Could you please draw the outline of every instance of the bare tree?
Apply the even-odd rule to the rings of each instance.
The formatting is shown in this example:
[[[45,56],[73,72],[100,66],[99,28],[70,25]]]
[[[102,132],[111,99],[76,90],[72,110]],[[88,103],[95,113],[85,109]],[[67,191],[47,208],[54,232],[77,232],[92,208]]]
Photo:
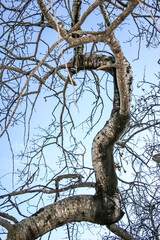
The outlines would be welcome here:
[[[12,191],[6,189],[2,179],[1,187],[2,193],[0,197],[1,201],[0,224],[2,228],[2,234],[7,235],[7,240],[27,240],[36,239],[61,226],[66,226],[68,239],[79,239],[73,232],[78,232],[76,222],[88,222],[105,226],[109,230],[102,238],[107,239],[154,239],[160,239],[159,212],[159,163],[156,158],[159,154],[159,111],[160,99],[158,79],[157,74],[157,83],[153,83],[146,79],[138,82],[143,94],[139,97],[133,95],[132,88],[133,75],[131,66],[123,52],[115,33],[120,27],[124,27],[128,19],[136,28],[137,34],[130,29],[130,43],[135,39],[139,41],[139,50],[141,46],[141,38],[146,38],[147,46],[154,47],[159,46],[159,27],[157,21],[160,12],[160,8],[157,0],[151,1],[107,1],[97,0],[93,2],[78,0],[68,1],[64,0],[52,1],[36,0],[38,1],[13,1],[1,2],[1,65],[0,85],[1,91],[1,139],[7,137],[12,155]],[[51,112],[47,114],[51,121],[45,128],[39,126],[36,137],[32,128],[36,109],[44,115],[39,100],[44,98]],[[93,134],[101,118],[105,119],[106,123],[93,139],[92,148],[92,166],[86,163],[86,147],[80,136],[80,131],[85,128],[86,139],[89,134]],[[11,129],[18,126],[24,128],[23,135],[24,147],[18,158],[23,165],[16,171],[16,164]],[[84,98],[89,108],[86,118],[79,124],[76,112]],[[110,97],[113,90],[111,115],[107,116],[107,109],[106,96]],[[92,190],[92,194],[83,194],[79,193],[79,188],[88,188]],[[123,179],[121,172],[129,172],[132,177],[128,180]],[[88,23],[90,18],[95,21],[90,29]],[[104,85],[111,82],[112,86],[105,89]],[[49,151],[52,155],[52,160],[48,159]],[[16,189],[15,180],[19,181]],[[131,105],[131,96],[134,101]],[[141,144],[141,149],[137,148]]]

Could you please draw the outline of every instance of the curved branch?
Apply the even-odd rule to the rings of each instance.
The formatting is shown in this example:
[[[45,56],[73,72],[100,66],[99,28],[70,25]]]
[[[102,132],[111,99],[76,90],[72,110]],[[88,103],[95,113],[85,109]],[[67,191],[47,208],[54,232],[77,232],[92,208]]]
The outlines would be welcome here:
[[[19,222],[17,220],[17,219],[12,216],[8,215],[10,214],[2,213],[0,211],[0,216],[2,216],[2,217],[10,220],[14,222],[15,223]]]
[[[41,209],[36,213],[30,217],[14,225],[12,230],[8,234],[7,240],[26,240],[35,239],[56,228],[62,226],[67,223],[74,222],[86,221],[103,225],[109,225],[113,223],[118,221],[122,216],[122,212],[120,211],[118,217],[114,212],[111,216],[110,209],[104,206],[100,199],[95,196],[83,195],[85,196],[76,196],[68,198],[47,206]]]
[[[113,33],[111,40],[108,44],[109,44],[112,50],[115,55],[115,58],[111,56],[95,55],[97,54],[89,55],[82,55],[78,56],[78,60],[76,64],[79,64],[74,67],[74,63],[73,59],[69,62],[73,64],[72,68],[76,67],[77,71],[85,69],[94,69],[98,68],[108,72],[114,77],[114,94],[113,109],[109,120],[102,129],[96,136],[93,141],[92,150],[92,154],[93,166],[95,171],[96,179],[96,194],[102,199],[104,206],[110,207],[110,215],[114,212],[118,215],[117,209],[121,209],[119,195],[117,188],[117,178],[114,167],[113,150],[114,145],[124,131],[129,120],[130,116],[130,101],[132,77],[132,73],[130,65],[124,56],[120,46]]]
[[[130,65],[124,56],[121,48],[113,33],[111,33],[110,40],[106,42],[110,47],[115,57],[115,61],[116,71],[114,71],[114,96],[113,107],[112,112],[110,118],[96,136],[93,141],[92,150],[92,154],[93,164],[95,171],[97,188],[96,186],[96,193],[103,198],[104,203],[108,204],[108,197],[112,197],[112,209],[116,208],[118,205],[120,209],[120,202],[119,195],[117,187],[117,178],[114,167],[113,149],[116,142],[120,137],[124,131],[129,121],[130,117],[130,107],[131,93],[132,75],[132,71]]]
[[[117,177],[114,169],[113,150],[114,145],[124,131],[128,123],[130,116],[130,103],[131,93],[132,75],[132,71],[130,65],[124,56],[120,46],[113,33],[110,41],[108,44],[111,48],[115,56],[116,64],[115,63],[116,68],[116,72],[114,76],[114,95],[113,108],[110,119],[106,123],[105,125],[96,136],[93,141],[92,149],[92,153],[93,165],[95,170],[97,186],[97,194],[103,195],[104,197],[108,196],[114,196],[117,191]]]
[[[12,231],[12,225],[9,223],[10,222],[1,218],[0,219],[0,225],[9,231]]]
[[[75,62],[75,60],[73,57],[67,64],[68,68],[72,76],[82,70],[100,70],[102,66],[103,68],[102,70],[107,72],[111,74],[112,75],[114,75],[114,71],[113,68],[115,67],[114,60],[113,56],[108,56],[100,54],[85,54],[83,55],[78,55]]]
[[[80,39],[74,39],[70,37],[71,38],[67,39],[70,46],[70,47],[79,46],[77,45],[93,42],[103,42],[110,41],[110,36],[113,32],[131,13],[136,7],[138,4],[138,0],[131,0],[133,1],[129,1],[129,4],[127,8],[111,23],[105,32],[95,33],[97,35],[94,35],[86,36]],[[94,8],[90,10],[91,12],[99,5],[101,6],[104,1],[95,1],[82,16],[80,20],[79,20],[77,24],[75,24],[69,32],[70,34],[78,29],[79,29],[82,24],[83,23],[90,12],[88,14],[88,12],[91,7]],[[108,26],[108,20],[104,19]]]

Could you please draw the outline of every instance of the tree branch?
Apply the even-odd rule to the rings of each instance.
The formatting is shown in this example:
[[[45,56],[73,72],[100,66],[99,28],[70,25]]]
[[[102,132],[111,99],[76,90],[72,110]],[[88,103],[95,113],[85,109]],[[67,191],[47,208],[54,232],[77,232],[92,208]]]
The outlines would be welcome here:
[[[105,225],[111,224],[118,221],[122,216],[122,212],[117,216],[113,214],[112,215],[108,214],[110,210],[105,205],[105,209],[103,204],[100,199],[95,196],[82,195],[80,196],[76,196],[68,198],[47,206],[41,209],[33,215],[31,217],[27,218],[16,224],[13,227],[8,234],[7,240],[31,240],[35,239],[56,228],[62,226],[67,223],[74,222],[86,221],[98,224]]]
[[[67,32],[63,27],[61,29],[60,24],[59,26],[57,22],[56,24],[56,20],[55,22],[52,17],[47,8],[44,0],[37,0],[37,2],[39,5],[42,12],[42,13],[47,20],[51,27],[57,31],[59,31],[62,37],[64,37],[64,38],[68,35]]]
[[[109,34],[113,33],[114,30],[126,19],[135,8],[138,5],[139,1],[137,0],[131,0],[133,1],[129,1],[129,3],[126,9],[112,22],[106,31],[106,36],[111,35]]]
[[[9,231],[12,231],[12,226],[9,221],[5,220],[1,218],[0,219],[0,225],[5,228]]]
[[[104,0],[99,1],[101,0],[97,0],[89,7],[88,8],[83,14],[79,21],[70,29],[69,33],[73,33],[71,32],[78,30],[83,23],[86,19],[89,14],[98,6],[104,2]]]
[[[118,236],[122,238],[120,239],[127,240],[135,240],[135,238],[134,238],[126,231],[120,227],[115,224],[111,224],[113,225],[107,226],[108,229]]]
[[[17,219],[12,216],[8,215],[10,214],[2,213],[0,211],[0,216],[2,216],[2,217],[10,220],[14,222],[14,223],[18,223]]]

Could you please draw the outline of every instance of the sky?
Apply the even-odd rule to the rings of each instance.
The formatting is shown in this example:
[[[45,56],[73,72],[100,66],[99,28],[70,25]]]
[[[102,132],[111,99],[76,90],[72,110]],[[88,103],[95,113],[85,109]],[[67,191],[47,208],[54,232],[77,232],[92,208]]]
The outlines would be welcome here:
[[[134,27],[129,26],[121,30],[119,29],[116,33],[116,35],[121,44],[124,54],[131,64],[134,78],[133,83],[133,93],[139,95],[140,91],[137,87],[137,83],[143,80],[144,74],[147,79],[152,82],[156,81],[155,75],[159,70],[158,59],[160,59],[160,53],[159,49],[147,48],[144,41],[142,41],[139,56],[138,55],[138,50],[139,42],[135,39],[130,43],[126,43],[126,35],[128,35],[128,31],[135,31]],[[4,135],[3,138],[0,138],[0,161],[1,167],[0,176],[0,180],[8,191],[12,191],[12,172],[11,174],[13,164],[12,159],[12,155],[9,149],[7,135]],[[40,97],[37,103],[36,111],[33,116],[31,129],[33,132],[33,134],[37,133],[37,126],[44,126],[50,123],[50,117],[48,116],[48,112],[51,112],[52,107],[52,102],[48,100],[47,103],[44,101],[43,97]],[[84,141],[87,147],[87,151],[85,160],[88,161],[87,165],[91,165],[91,151],[92,141],[95,135],[103,126],[109,116],[110,112],[107,108],[111,101],[107,100],[106,105],[107,113],[99,122],[96,126],[94,130]],[[13,128],[9,128],[9,130],[12,142],[12,146],[16,156],[23,148],[23,135],[22,137],[23,127],[21,126],[16,126]],[[86,97],[78,103],[79,113],[77,110],[76,106],[73,106],[73,118],[78,119],[77,123],[84,119],[89,110],[86,103]],[[101,240],[100,234],[99,236],[95,230],[96,228],[95,226],[92,230],[93,234],[86,230],[86,234],[81,235],[83,240],[89,240],[94,239]],[[64,233],[60,231],[54,230],[53,238],[61,240],[64,239]],[[47,158],[53,160],[53,153],[54,151],[54,158],[58,158],[59,151],[51,149],[53,152],[47,153]],[[15,171],[22,164],[19,164],[19,159],[15,158]],[[84,28],[91,24],[94,20],[93,17],[88,19],[87,26],[84,26]],[[77,132],[80,138],[85,135]],[[73,91],[72,86],[70,86],[70,91]],[[50,36],[50,32],[48,32],[48,39]],[[16,183],[16,175],[15,177],[15,185]],[[83,188],[79,191],[83,192]],[[4,240],[3,235],[1,240]],[[94,233],[97,237],[95,239]],[[46,240],[45,236],[43,239]],[[0,193],[1,195],[1,188]]]

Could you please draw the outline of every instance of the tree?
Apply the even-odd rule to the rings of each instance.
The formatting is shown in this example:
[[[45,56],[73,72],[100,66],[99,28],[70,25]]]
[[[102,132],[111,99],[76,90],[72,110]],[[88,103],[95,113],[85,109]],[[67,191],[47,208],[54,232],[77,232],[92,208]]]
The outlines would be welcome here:
[[[74,0],[73,2],[62,0],[52,2],[48,1],[38,0],[36,1],[13,1],[1,2],[1,26],[2,30],[1,39],[1,138],[7,136],[12,156],[13,163],[11,168],[12,174],[12,191],[8,191],[2,183],[0,223],[2,227],[2,233],[7,235],[7,240],[36,239],[46,233],[66,224],[68,239],[79,239],[73,236],[77,230],[76,223],[83,221],[106,226],[110,232],[103,236],[104,239],[117,239],[117,235],[123,239],[158,239],[159,239],[159,204],[159,181],[158,176],[159,164],[151,161],[157,159],[152,153],[158,154],[159,146],[158,140],[160,123],[159,118],[159,84],[150,82],[147,78],[140,82],[142,95],[137,97],[132,90],[132,83],[133,75],[131,66],[123,52],[121,45],[116,36],[116,32],[129,21],[137,27],[137,35],[130,29],[131,37],[130,42],[137,38],[140,44],[142,38],[146,37],[148,47],[159,47],[159,30],[157,20],[160,11],[158,1],[107,1],[97,0],[92,3],[88,1]],[[92,165],[87,166],[85,155],[87,146],[81,140],[82,128],[85,128],[86,138],[91,134],[95,134],[96,127],[102,117],[106,122],[104,126],[94,137],[92,147]],[[20,130],[23,124],[24,148],[19,156],[17,169],[11,129],[18,126]],[[45,127],[39,126],[38,131],[33,128],[35,115],[43,117],[46,106],[52,113],[47,116],[52,122],[47,122]],[[86,119],[78,124],[76,112],[84,98],[83,105],[90,104]],[[112,106],[111,113],[108,118],[106,111],[107,107],[105,89],[110,95],[113,89]],[[92,194],[82,194],[77,190],[81,188],[92,188]],[[123,179],[122,171],[132,176],[129,181]],[[90,17],[95,21],[89,30],[87,24]],[[43,110],[39,99],[45,99],[46,104]],[[105,82],[109,84],[112,80],[113,86],[104,88]],[[42,115],[36,115],[35,110],[42,111]],[[49,152],[53,155],[54,160],[50,161]],[[51,196],[49,205],[46,196]],[[19,185],[15,189],[15,179]],[[58,166],[56,158],[56,154],[59,158]],[[133,105],[130,105],[132,95]],[[138,148],[141,143],[142,148]],[[127,165],[129,170],[125,170]],[[23,168],[19,163],[22,162]]]

